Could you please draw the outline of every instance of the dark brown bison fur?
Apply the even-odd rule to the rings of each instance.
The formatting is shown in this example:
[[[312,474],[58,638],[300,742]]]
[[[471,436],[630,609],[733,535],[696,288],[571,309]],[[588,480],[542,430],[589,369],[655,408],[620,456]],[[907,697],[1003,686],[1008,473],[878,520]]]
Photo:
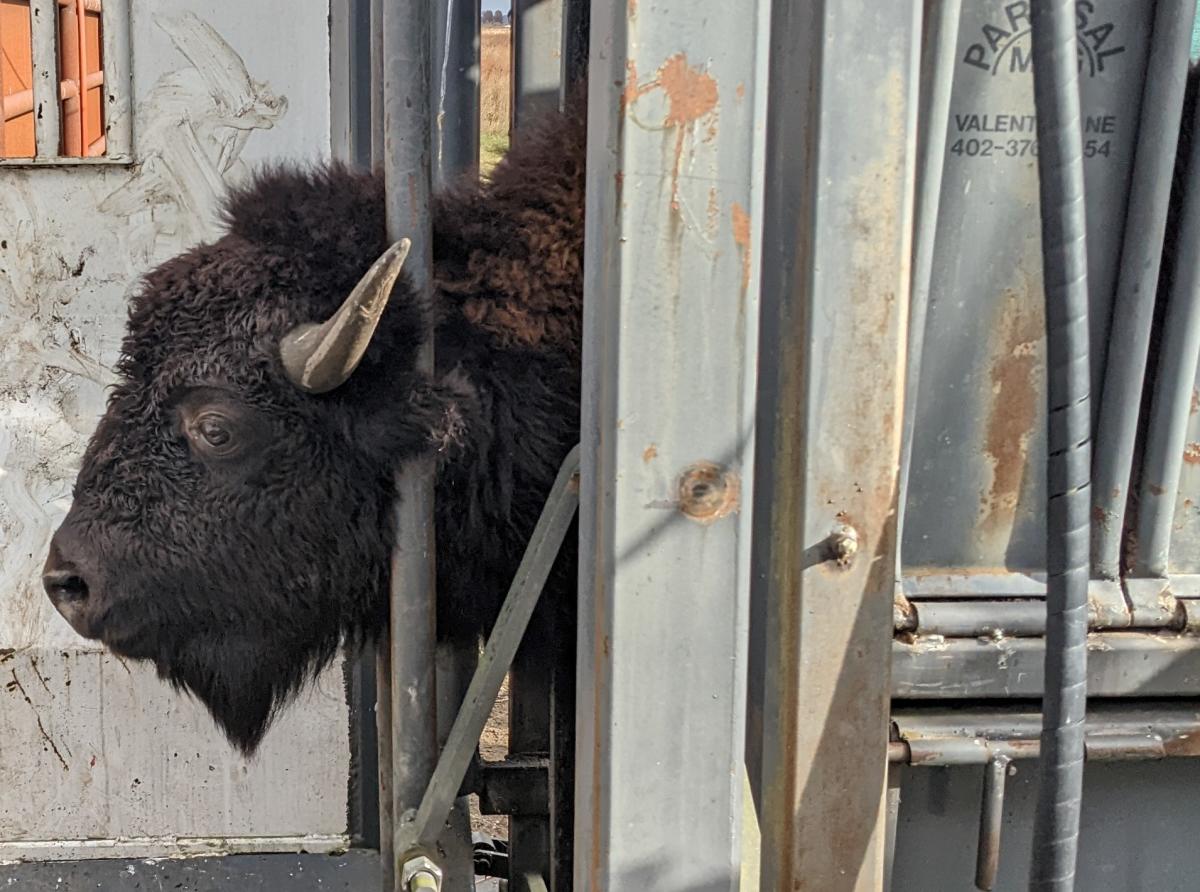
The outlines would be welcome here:
[[[578,437],[585,138],[583,117],[555,115],[519,136],[488,182],[459,184],[435,199],[433,246],[436,288],[432,306],[422,305],[405,279],[399,282],[368,353],[349,383],[326,395],[307,395],[288,382],[278,358],[279,340],[295,324],[328,318],[386,246],[382,179],[334,164],[313,169],[280,166],[261,173],[227,200],[227,234],[165,263],[147,276],[129,316],[117,386],[81,465],[71,510],[52,546],[52,560],[71,567],[87,584],[86,610],[75,626],[122,655],[154,661],[161,676],[203,700],[231,742],[253,752],[278,708],[331,660],[341,645],[374,635],[386,620],[395,472],[416,455],[437,453],[438,634],[474,637],[492,622],[562,459]],[[199,449],[185,419],[216,411],[234,440],[234,453],[222,458]],[[560,559],[545,596],[566,601],[573,591],[575,556],[569,547]],[[437,374],[416,372],[414,356],[432,326],[436,331]]]

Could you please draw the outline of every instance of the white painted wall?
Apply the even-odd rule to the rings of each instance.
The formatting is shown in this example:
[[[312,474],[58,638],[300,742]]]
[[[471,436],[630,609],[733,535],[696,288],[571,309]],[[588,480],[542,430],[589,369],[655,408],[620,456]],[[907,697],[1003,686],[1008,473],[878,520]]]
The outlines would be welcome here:
[[[49,605],[37,581],[49,538],[67,509],[80,454],[100,414],[123,327],[126,299],[145,270],[212,232],[216,197],[258,161],[282,157],[310,160],[328,156],[330,124],[328,3],[271,4],[232,0],[136,0],[132,25],[135,165],[131,167],[0,168],[0,859],[114,854],[144,856],[210,849],[295,849],[303,836],[308,850],[335,847],[345,839],[349,723],[338,664],[271,731],[258,758],[247,763],[226,745],[201,707],[174,694],[143,665],[123,663],[79,639]]]

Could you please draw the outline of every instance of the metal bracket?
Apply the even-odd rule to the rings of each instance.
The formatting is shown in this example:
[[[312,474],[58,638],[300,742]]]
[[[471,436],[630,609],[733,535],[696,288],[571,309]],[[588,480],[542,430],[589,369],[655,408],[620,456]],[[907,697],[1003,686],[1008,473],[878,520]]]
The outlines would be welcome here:
[[[580,450],[577,444],[564,459],[483,652],[464,699],[416,814],[398,820],[394,838],[395,852],[433,847],[457,795],[507,670],[515,655],[578,506]]]

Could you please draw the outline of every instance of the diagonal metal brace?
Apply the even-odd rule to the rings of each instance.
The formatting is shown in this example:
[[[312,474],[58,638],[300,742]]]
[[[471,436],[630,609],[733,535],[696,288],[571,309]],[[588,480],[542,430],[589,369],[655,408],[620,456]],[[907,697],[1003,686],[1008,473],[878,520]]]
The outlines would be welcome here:
[[[580,446],[576,445],[564,459],[496,621],[430,781],[415,814],[398,815],[394,838],[396,853],[404,853],[420,849],[434,851],[438,836],[448,817],[505,676],[520,644],[579,503]]]

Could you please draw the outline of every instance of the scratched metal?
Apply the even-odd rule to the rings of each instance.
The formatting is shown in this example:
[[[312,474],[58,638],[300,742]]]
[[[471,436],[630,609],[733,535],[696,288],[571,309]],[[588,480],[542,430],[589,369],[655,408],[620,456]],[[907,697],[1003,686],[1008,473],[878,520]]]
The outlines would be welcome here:
[[[1028,573],[1044,570],[1045,427],[1044,334],[1035,129],[1027,4],[965,0],[962,12],[931,291],[917,399],[912,468],[906,498],[902,555],[905,572]],[[1153,5],[1136,0],[1096,0],[1078,4],[1088,221],[1089,277],[1092,292],[1093,380],[1098,384],[1123,227]]]
[[[763,182],[759,152],[765,103],[761,63],[769,0],[737,5],[713,0],[663,0],[657,3],[599,3],[592,10],[584,366],[583,449],[580,579],[574,889],[672,889],[717,892],[738,888],[744,731],[749,545],[757,327],[757,238]]]
[[[128,43],[108,33],[114,53],[131,44],[138,165],[0,170],[0,630],[0,857],[144,856],[186,851],[325,849],[344,841],[348,767],[347,716],[339,665],[269,734],[263,754],[249,763],[230,750],[204,712],[159,681],[151,669],[102,656],[75,636],[48,603],[38,581],[49,537],[67,509],[79,456],[101,412],[126,314],[126,298],[145,270],[213,232],[218,194],[260,162],[275,157],[316,158],[329,152],[330,110],[328,65],[297,65],[295,60],[328,58],[328,9],[303,3],[282,18],[264,5],[222,0],[200,7],[184,0],[153,3],[112,3],[112,9],[134,8]]]

